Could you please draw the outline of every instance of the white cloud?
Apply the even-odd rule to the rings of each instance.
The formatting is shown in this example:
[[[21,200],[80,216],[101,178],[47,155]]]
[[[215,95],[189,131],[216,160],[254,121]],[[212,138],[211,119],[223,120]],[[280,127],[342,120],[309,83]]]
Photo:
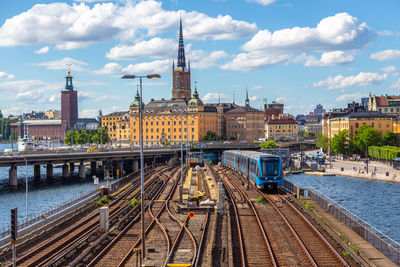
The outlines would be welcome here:
[[[316,28],[304,27],[297,27],[284,29],[273,32],[266,30],[261,30],[256,33],[251,40],[242,45],[241,49],[247,52],[235,55],[232,61],[221,66],[222,69],[238,70],[245,71],[251,71],[264,68],[272,65],[281,63],[285,64],[301,62],[305,60],[307,66],[324,66],[349,63],[354,61],[354,56],[350,54],[345,53],[344,50],[351,50],[363,47],[371,40],[373,34],[369,26],[365,23],[359,23],[357,19],[347,13],[338,13],[336,15],[322,19]],[[320,60],[314,57],[306,56],[305,52],[323,52]],[[296,53],[304,53],[299,56],[295,56]]]
[[[49,102],[54,103],[59,103],[61,99],[61,94],[59,93],[55,94],[54,94],[49,97]]]
[[[78,91],[78,100],[81,101],[85,100],[90,98],[90,96],[88,92],[82,91]]]
[[[10,81],[0,82],[0,91],[3,89],[13,93],[14,95],[15,91],[19,91],[17,92],[23,92],[31,90],[45,90],[47,91],[62,90],[64,85],[64,82],[51,83],[47,83],[39,80],[17,80],[15,81]]]
[[[357,93],[351,94],[344,94],[336,98],[336,101],[345,101],[349,102],[354,101],[359,101],[362,97],[366,97],[366,94],[365,94],[358,92]]]
[[[164,73],[170,70],[172,63],[170,60],[155,60],[157,61],[146,62],[135,64],[131,64],[122,70],[122,72],[132,74],[139,74],[160,73]]]
[[[0,80],[5,79],[14,79],[15,77],[14,75],[6,73],[7,72],[0,72]]]
[[[258,53],[243,53],[236,55],[232,61],[224,64],[219,68],[226,70],[235,70],[248,72],[259,69],[274,65],[281,63],[285,63],[289,61],[290,57],[288,54],[282,54],[278,55],[268,54],[263,55]]]
[[[389,87],[392,89],[400,89],[400,79],[399,79]]]
[[[380,70],[384,72],[385,73],[391,74],[393,77],[397,77],[399,74],[399,73],[396,67],[392,65],[388,65],[390,66],[380,68]]]
[[[257,30],[256,24],[232,19],[229,15],[213,18],[195,11],[187,12],[183,10],[175,11],[163,10],[162,3],[152,0],[146,1],[124,1],[120,3],[97,3],[92,6],[82,2],[78,4],[74,3],[71,5],[64,3],[36,4],[30,9],[6,20],[0,29],[0,46],[22,46],[44,44],[54,45],[56,49],[73,49],[84,48],[96,43],[108,41],[115,38],[125,41],[137,40],[147,36],[153,36],[168,31],[176,31],[179,24],[180,13],[184,21],[184,33],[186,39],[199,39],[203,40],[210,39],[214,40],[243,38],[253,33]]]
[[[330,89],[338,89],[352,87],[358,87],[371,85],[375,84],[379,84],[384,81],[387,77],[386,73],[381,75],[377,73],[361,72],[354,76],[348,76],[346,77],[342,75],[338,75],[334,77],[330,77],[326,79],[313,84],[314,87],[327,87]]]
[[[98,114],[98,110],[94,109],[84,109],[80,112],[79,113],[79,117],[82,118],[97,118]]]
[[[381,31],[377,32],[377,35],[380,36],[400,36],[400,32],[393,32],[386,30]]]
[[[372,32],[369,26],[365,23],[359,23],[357,18],[352,16],[347,13],[337,13],[339,14],[322,19],[316,28],[304,27],[297,27],[279,30],[272,33],[267,30],[261,30],[249,41],[242,46],[242,49],[246,51],[269,51],[273,50],[278,51],[313,51],[338,50],[360,48],[369,42],[371,38]]]
[[[396,50],[390,49],[389,50],[385,50],[371,54],[370,57],[372,59],[383,61],[395,60],[400,59],[400,50]]]
[[[351,63],[355,60],[353,55],[345,53],[344,51],[339,50],[337,51],[325,52],[322,54],[320,59],[318,59],[313,56],[308,57],[304,65],[308,67],[312,66],[317,67],[330,66],[335,65],[339,65]]]
[[[252,101],[256,101],[260,99],[258,96],[253,96],[248,98],[250,99],[248,100]]]
[[[108,75],[117,73],[121,73],[123,68],[122,67],[122,66],[117,63],[107,63],[104,67],[99,70],[92,71],[92,73],[96,74],[97,75]]]
[[[226,98],[227,97],[223,94],[217,93],[208,93],[202,98],[203,102],[210,103],[214,102],[218,102],[219,98],[221,100]]]
[[[271,4],[275,2],[277,0],[246,0],[247,2],[251,2],[260,4],[266,6]]]
[[[214,51],[210,52],[210,53],[203,50],[189,50],[188,53],[188,58],[190,58],[191,67],[195,69],[203,69],[212,67],[217,65],[217,62],[221,59],[225,58],[230,56],[223,50]]]
[[[255,86],[254,86],[249,89],[255,91],[258,90],[259,90],[263,88],[263,86],[259,85]]]
[[[119,45],[112,48],[106,53],[106,57],[110,59],[117,60],[129,60],[141,58],[171,58],[172,56],[177,50],[176,40],[168,39],[154,38],[148,41],[142,41],[130,46],[128,45]]]
[[[124,100],[126,97],[119,96],[115,95],[103,95],[101,96],[96,98],[95,101],[96,102],[113,101],[117,101]]]
[[[43,62],[35,64],[35,65],[39,66],[43,66],[47,68],[47,69],[60,70],[65,69],[67,68],[67,64],[71,64],[71,70],[76,71],[87,71],[87,69],[83,67],[89,65],[85,62],[84,62],[67,57],[62,59],[53,61]]]
[[[50,47],[46,46],[44,47],[43,47],[39,49],[34,51],[35,54],[45,54],[49,52],[49,48]]]
[[[395,66],[391,65],[390,65],[386,67],[381,67],[383,68],[379,69],[385,73],[392,73],[397,72],[397,68]]]
[[[286,97],[279,97],[274,100],[277,100],[275,101],[279,103],[283,103],[287,102],[287,101]]]

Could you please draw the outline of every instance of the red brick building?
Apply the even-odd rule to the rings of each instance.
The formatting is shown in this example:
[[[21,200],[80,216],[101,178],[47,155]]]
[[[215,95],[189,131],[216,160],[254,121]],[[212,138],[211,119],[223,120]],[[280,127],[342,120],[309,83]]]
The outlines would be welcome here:
[[[61,91],[61,124],[63,124],[66,130],[67,131],[72,129],[72,128],[78,120],[78,108],[77,91],[74,90],[72,82],[72,78],[73,78],[70,73],[70,70],[68,70],[68,75],[64,78],[66,78],[66,83],[65,90]]]

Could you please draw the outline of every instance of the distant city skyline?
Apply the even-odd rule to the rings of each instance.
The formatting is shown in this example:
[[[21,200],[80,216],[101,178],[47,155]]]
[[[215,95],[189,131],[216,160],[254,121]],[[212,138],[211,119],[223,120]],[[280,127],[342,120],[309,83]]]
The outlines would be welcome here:
[[[340,1],[247,0],[231,1],[227,0],[183,1],[102,1],[86,0],[57,2],[48,0],[9,1],[0,2],[0,94],[0,109],[5,116],[52,109],[60,109],[60,91],[64,89],[67,64],[71,64],[74,86],[79,95],[79,117],[97,117],[99,109],[105,114],[115,111],[127,110],[136,93],[137,81],[120,80],[122,74],[138,74],[159,73],[162,77],[156,81],[145,80],[143,84],[144,102],[148,102],[152,99],[170,98],[172,85],[171,69],[173,61],[177,57],[179,20],[182,16],[186,55],[186,59],[190,60],[192,89],[195,81],[200,98],[206,103],[227,102],[232,102],[235,94],[235,102],[243,106],[247,88],[251,107],[260,108],[265,97],[269,104],[274,100],[285,104],[285,113],[304,114],[314,110],[317,104],[322,104],[327,111],[333,108],[346,106],[346,102],[357,101],[371,93],[377,95],[399,95],[400,84],[399,69],[400,52],[398,45],[400,38],[400,22],[397,18],[400,7],[400,2],[394,0],[381,3],[374,1]]]

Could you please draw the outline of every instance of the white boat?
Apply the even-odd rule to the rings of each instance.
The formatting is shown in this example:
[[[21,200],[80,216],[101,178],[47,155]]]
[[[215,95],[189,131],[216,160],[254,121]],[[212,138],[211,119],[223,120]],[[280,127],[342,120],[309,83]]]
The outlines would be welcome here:
[[[18,144],[18,151],[30,151],[34,150],[34,144],[33,140],[26,135],[25,134],[24,138],[19,139]]]

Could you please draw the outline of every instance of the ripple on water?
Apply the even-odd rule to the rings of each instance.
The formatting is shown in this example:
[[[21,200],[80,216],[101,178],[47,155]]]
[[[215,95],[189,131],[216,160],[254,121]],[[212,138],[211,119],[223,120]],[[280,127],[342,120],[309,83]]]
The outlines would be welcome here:
[[[400,242],[400,208],[400,183],[383,182],[360,179],[352,178],[341,176],[314,176],[301,174],[299,175],[293,175],[286,177],[288,181],[302,187],[309,187],[314,188],[337,202],[383,232],[396,241]]]

